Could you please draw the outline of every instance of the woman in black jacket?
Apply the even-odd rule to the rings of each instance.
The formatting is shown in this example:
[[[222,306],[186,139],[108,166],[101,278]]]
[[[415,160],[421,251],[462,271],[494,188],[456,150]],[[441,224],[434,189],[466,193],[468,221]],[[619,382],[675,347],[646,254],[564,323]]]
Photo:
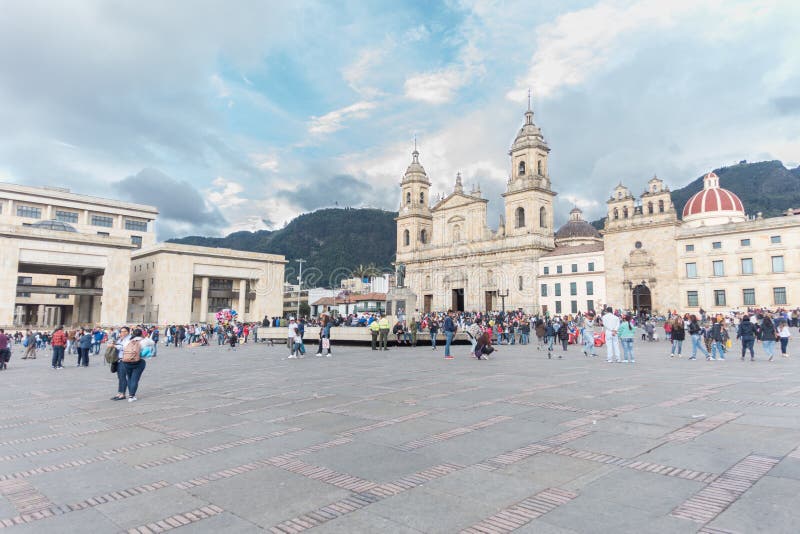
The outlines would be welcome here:
[[[566,321],[562,321],[557,331],[557,335],[562,345],[564,351],[567,351],[568,346],[569,332],[568,327]],[[560,354],[558,358],[561,358]]]
[[[682,347],[682,343],[685,339],[685,332],[683,319],[678,316],[671,322],[671,329],[672,351],[670,356],[672,357],[676,356],[681,357]]]

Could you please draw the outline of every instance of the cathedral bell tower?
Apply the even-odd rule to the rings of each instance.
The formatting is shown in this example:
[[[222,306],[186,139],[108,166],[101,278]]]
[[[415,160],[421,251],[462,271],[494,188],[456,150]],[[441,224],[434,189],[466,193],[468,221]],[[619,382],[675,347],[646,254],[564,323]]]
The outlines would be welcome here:
[[[429,205],[429,192],[431,184],[423,167],[419,162],[419,153],[415,147],[412,153],[412,161],[405,173],[401,182],[401,199],[397,221],[397,254],[399,262],[403,254],[415,251],[431,241],[432,223],[432,217]]]
[[[511,172],[506,191],[503,195],[505,203],[506,235],[510,236],[528,234],[553,235],[553,197],[557,194],[552,191],[547,162],[549,149],[540,129],[533,122],[534,114],[531,108],[529,95],[528,108],[524,115],[525,121],[516,137],[509,153],[511,157]]]

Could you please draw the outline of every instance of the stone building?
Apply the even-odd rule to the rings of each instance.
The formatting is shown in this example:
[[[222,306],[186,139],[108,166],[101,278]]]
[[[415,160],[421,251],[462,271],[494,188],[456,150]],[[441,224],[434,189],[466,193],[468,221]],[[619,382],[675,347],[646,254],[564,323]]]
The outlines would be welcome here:
[[[154,323],[204,321],[214,314],[200,312],[218,304],[244,307],[244,319],[260,320],[264,314],[280,315],[281,289],[285,261],[282,256],[156,243],[154,225],[158,212],[155,207],[71,193],[67,189],[0,184],[0,327],[27,326],[50,328],[60,324],[71,325],[91,324],[118,325],[128,321]],[[223,281],[221,300],[217,301],[211,279]],[[274,295],[269,290],[278,287]]]
[[[665,312],[669,310],[696,312],[701,308],[710,311],[742,310],[751,307],[797,307],[800,303],[800,215],[792,210],[779,217],[747,216],[742,202],[736,195],[720,186],[719,176],[709,172],[704,178],[704,189],[688,200],[679,219],[670,198],[669,191],[657,177],[649,181],[647,190],[637,199],[622,185],[617,186],[608,202],[608,214],[603,235],[605,251],[606,289],[608,302],[615,306],[636,310]]]
[[[549,149],[540,130],[533,122],[534,112],[529,108],[525,114],[525,120],[511,147],[510,176],[503,198],[505,216],[495,232],[487,226],[487,201],[477,187],[465,192],[460,175],[456,176],[452,192],[431,206],[430,183],[415,147],[412,159],[400,184],[401,202],[397,219],[397,263],[405,269],[404,284],[417,301],[411,303],[406,296],[404,303],[408,310],[478,310],[508,308],[534,312],[539,310],[538,294],[536,290],[537,262],[541,256],[555,248],[553,230],[553,197],[557,194],[552,190],[547,161]]]

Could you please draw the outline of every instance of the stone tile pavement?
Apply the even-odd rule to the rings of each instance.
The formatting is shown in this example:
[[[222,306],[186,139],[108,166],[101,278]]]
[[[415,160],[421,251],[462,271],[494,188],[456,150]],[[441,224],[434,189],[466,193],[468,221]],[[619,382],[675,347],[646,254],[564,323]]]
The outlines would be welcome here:
[[[637,364],[607,364],[604,358],[587,358],[573,346],[563,359],[549,359],[534,346],[502,346],[491,361],[476,361],[459,345],[451,362],[425,346],[376,352],[364,347],[334,347],[334,358],[313,357],[288,361],[285,348],[249,344],[233,352],[224,347],[162,349],[143,374],[138,403],[111,402],[117,380],[96,356],[90,368],[49,369],[49,355],[23,362],[17,347],[8,370],[0,374],[0,530],[40,532],[277,532],[463,532],[468,534],[514,532],[796,532],[800,512],[800,360],[741,362],[734,354],[724,363],[669,358],[667,343],[636,343]]]

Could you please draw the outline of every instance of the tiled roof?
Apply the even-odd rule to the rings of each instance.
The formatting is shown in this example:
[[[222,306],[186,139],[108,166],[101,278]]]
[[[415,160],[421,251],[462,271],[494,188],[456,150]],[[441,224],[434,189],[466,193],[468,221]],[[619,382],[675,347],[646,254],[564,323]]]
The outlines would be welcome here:
[[[573,246],[564,246],[558,247],[542,256],[543,258],[547,257],[571,255],[583,253],[598,252],[602,252],[604,249],[604,243],[592,243],[594,244],[589,244]]]

